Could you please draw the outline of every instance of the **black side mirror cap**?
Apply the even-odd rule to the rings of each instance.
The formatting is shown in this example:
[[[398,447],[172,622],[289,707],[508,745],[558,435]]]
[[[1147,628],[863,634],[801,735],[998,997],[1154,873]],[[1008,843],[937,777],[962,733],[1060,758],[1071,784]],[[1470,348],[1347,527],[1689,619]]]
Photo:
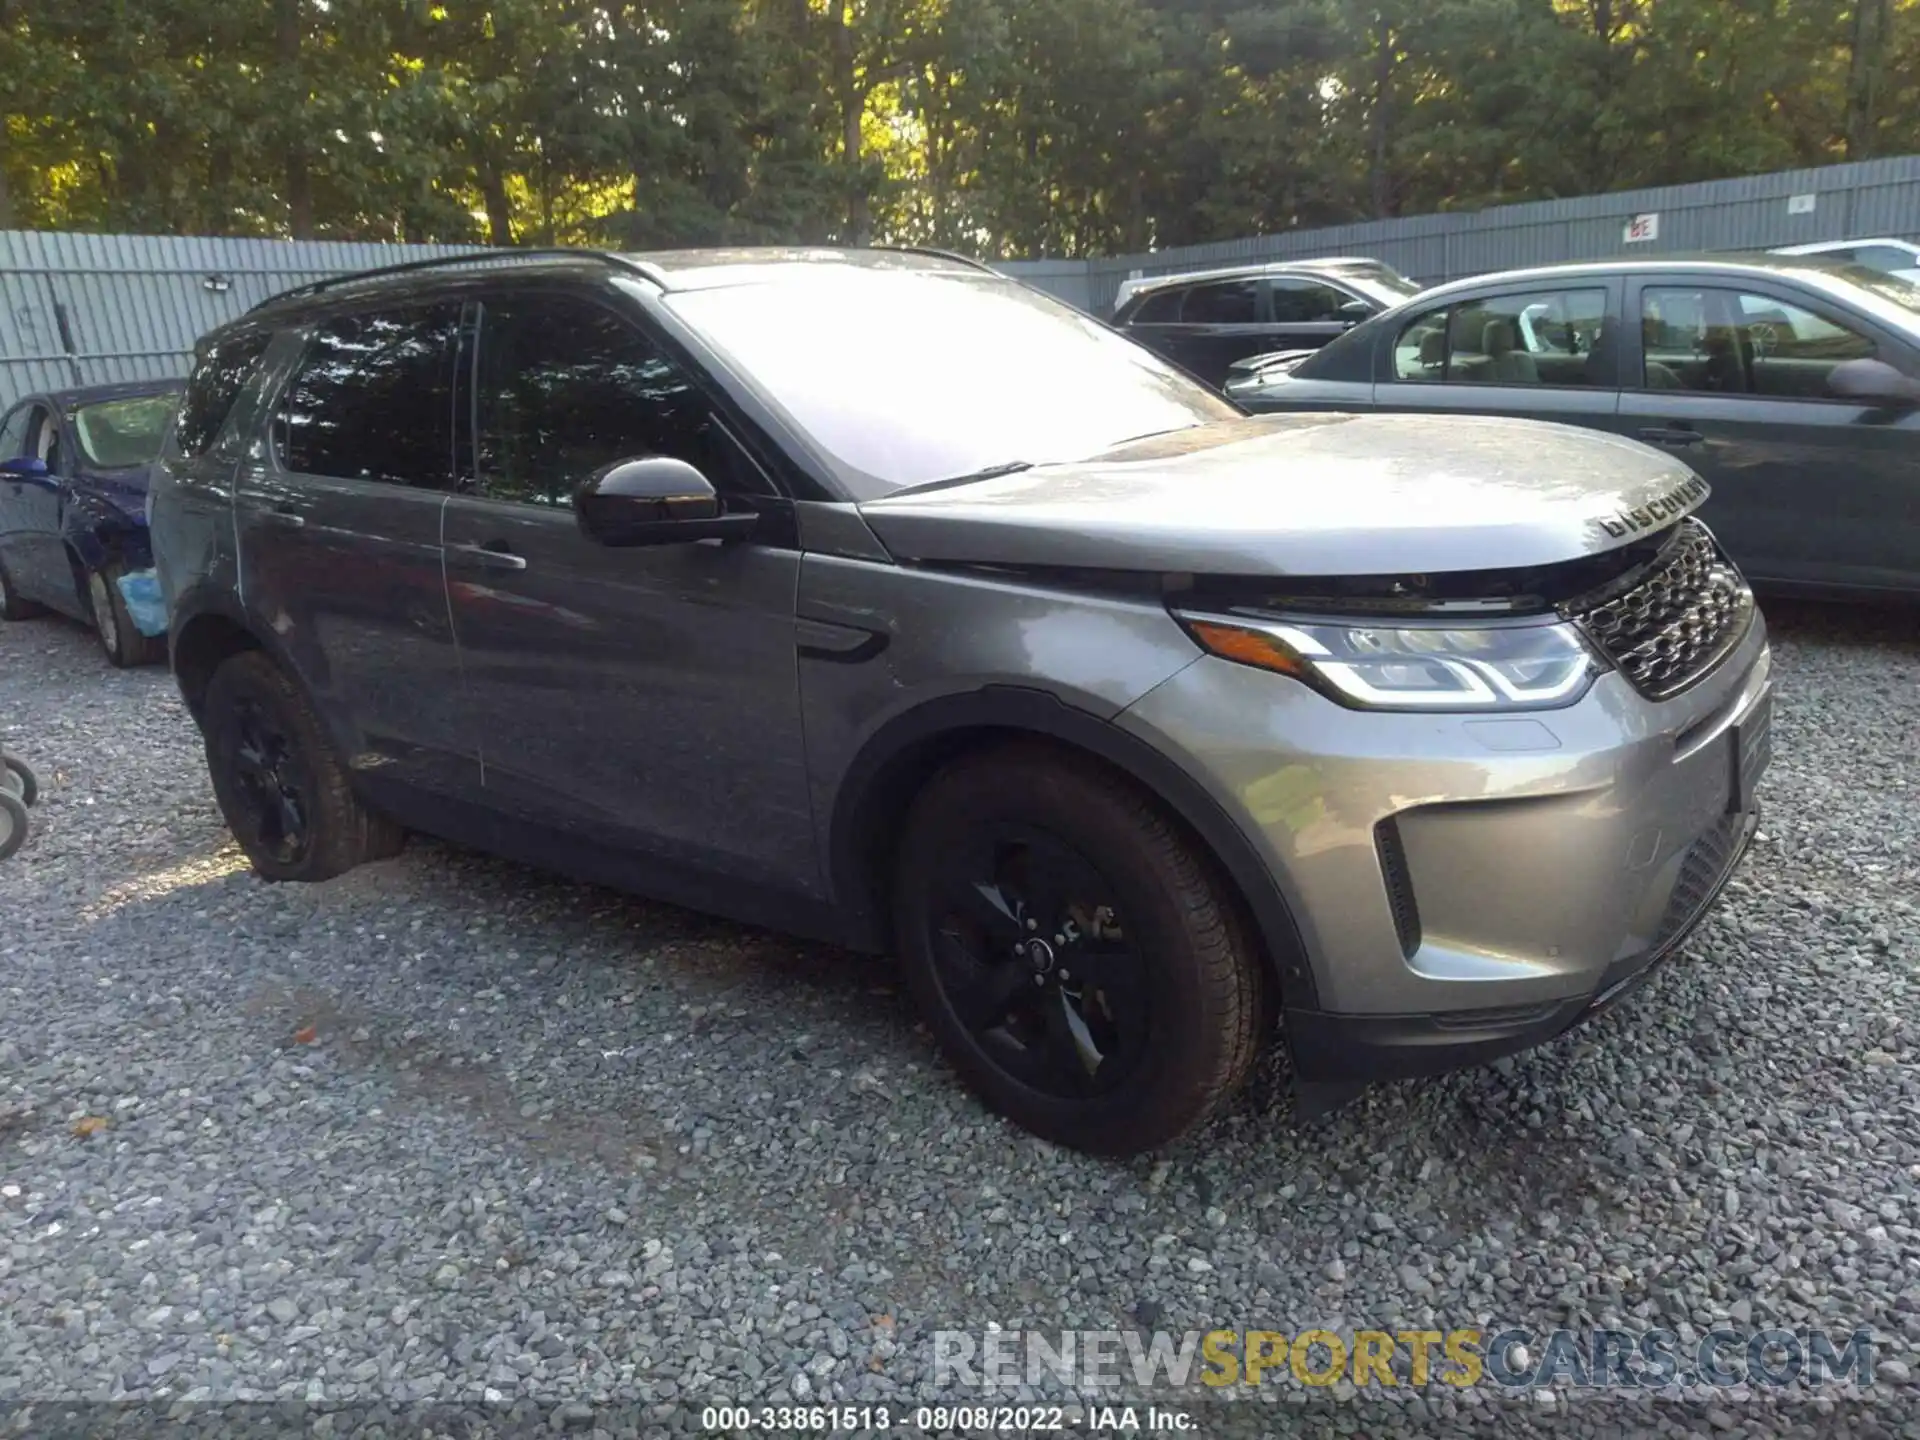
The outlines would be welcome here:
[[[587,537],[610,547],[687,543],[701,539],[746,539],[759,520],[754,513],[728,514],[713,484],[693,464],[668,456],[647,456],[618,461],[598,471],[576,489],[572,502],[578,525]]]

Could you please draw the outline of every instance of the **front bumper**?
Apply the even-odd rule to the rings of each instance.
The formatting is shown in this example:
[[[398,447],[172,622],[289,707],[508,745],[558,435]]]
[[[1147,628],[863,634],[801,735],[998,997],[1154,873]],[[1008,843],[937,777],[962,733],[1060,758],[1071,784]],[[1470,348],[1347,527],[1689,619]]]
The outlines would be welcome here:
[[[1119,723],[1184,761],[1262,851],[1293,911],[1311,984],[1281,982],[1296,1075],[1308,1082],[1342,1082],[1430,1074],[1521,1050],[1557,1035],[1620,999],[1676,948],[1707,911],[1752,837],[1757,812],[1751,789],[1766,761],[1772,678],[1763,620],[1756,614],[1746,636],[1712,673],[1673,699],[1649,702],[1615,673],[1567,709],[1497,717],[1352,712],[1283,677],[1206,656],[1126,710]]]

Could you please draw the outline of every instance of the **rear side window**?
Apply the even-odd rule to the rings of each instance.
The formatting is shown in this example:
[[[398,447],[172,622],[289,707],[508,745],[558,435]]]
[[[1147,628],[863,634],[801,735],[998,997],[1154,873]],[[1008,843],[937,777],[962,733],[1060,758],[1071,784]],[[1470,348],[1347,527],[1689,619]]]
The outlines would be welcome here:
[[[270,343],[271,335],[263,331],[229,336],[205,348],[194,367],[187,386],[177,431],[177,449],[183,457],[192,458],[205,452],[217,438],[236,401],[257,368]]]
[[[22,405],[13,411],[0,429],[0,459],[18,458],[24,454],[29,420],[34,412],[31,406]]]
[[[283,468],[293,472],[441,490],[452,488],[452,398],[461,306],[455,303],[332,317],[315,329],[300,365],[281,402],[275,428]]]

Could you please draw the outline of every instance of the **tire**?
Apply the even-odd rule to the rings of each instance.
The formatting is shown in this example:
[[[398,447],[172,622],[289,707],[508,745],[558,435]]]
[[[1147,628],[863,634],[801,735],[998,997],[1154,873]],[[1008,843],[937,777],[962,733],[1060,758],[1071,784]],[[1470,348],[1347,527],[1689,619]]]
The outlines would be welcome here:
[[[39,794],[39,785],[36,775],[26,764],[15,757],[8,755],[0,758],[0,790],[13,795],[26,807],[30,809],[36,805]]]
[[[40,617],[47,613],[47,607],[21,597],[4,565],[0,565],[0,618],[10,622],[21,621]]]
[[[1164,1147],[1202,1124],[1247,1079],[1264,1038],[1266,976],[1237,901],[1209,856],[1149,795],[1095,762],[1041,743],[1022,743],[958,760],[929,782],[909,809],[895,871],[894,922],[906,982],[948,1060],[990,1107],[1046,1140],[1099,1155],[1128,1156]],[[1096,889],[1114,899],[1089,902]]]
[[[86,571],[86,587],[95,633],[110,664],[123,669],[155,663],[164,655],[164,639],[142,635],[135,626],[117,584],[119,573],[117,565]]]
[[[266,655],[256,650],[232,656],[216,669],[205,695],[202,726],[210,775],[221,812],[256,872],[268,880],[318,882],[333,878],[361,864],[397,854],[404,844],[404,832],[359,802],[313,708],[296,684]]]
[[[26,841],[29,828],[29,817],[25,805],[11,793],[0,790],[0,861],[4,861],[18,852]]]

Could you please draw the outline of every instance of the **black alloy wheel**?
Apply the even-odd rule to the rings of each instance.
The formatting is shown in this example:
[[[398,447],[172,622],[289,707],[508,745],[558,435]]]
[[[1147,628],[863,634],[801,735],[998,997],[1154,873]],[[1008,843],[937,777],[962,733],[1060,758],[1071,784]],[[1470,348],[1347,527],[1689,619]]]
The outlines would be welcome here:
[[[946,854],[935,882],[932,945],[935,978],[943,997],[983,1049],[1025,1085],[1056,1098],[1075,1099],[1111,1092],[1140,1063],[1153,1025],[1144,959],[1129,943],[1114,883],[1067,842],[1038,828],[1002,824],[984,828],[967,844]]]

